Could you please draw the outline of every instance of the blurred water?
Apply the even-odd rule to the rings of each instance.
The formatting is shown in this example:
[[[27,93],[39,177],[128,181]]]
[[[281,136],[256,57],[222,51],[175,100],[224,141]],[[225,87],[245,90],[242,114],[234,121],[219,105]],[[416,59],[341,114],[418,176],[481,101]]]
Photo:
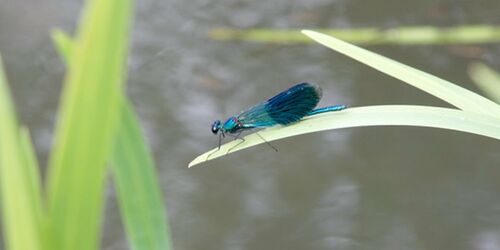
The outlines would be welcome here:
[[[277,154],[264,145],[237,153],[188,170],[186,164],[197,155],[216,145],[217,139],[210,132],[210,123],[238,112],[297,82],[308,81],[320,84],[324,90],[322,105],[343,103],[353,106],[384,104],[449,105],[318,45],[281,46],[249,43],[227,43],[210,41],[205,34],[209,28],[224,26],[246,28],[268,27],[283,28],[348,27],[422,25],[500,24],[500,2],[494,0],[464,1],[327,0],[254,2],[238,0],[178,0],[162,1],[144,0],[137,4],[128,89],[154,151],[166,200],[175,249],[500,249],[499,143],[491,139],[449,131],[408,127],[360,128],[326,132],[291,138],[273,143],[281,150]],[[41,163],[45,163],[49,150],[64,68],[53,49],[48,31],[55,26],[73,31],[82,1],[0,1],[0,47],[22,121],[30,127]],[[465,74],[466,65],[472,60],[466,53],[470,48],[482,51],[478,56],[500,71],[500,45],[474,47],[440,46],[368,47],[373,50],[477,91]],[[104,249],[128,249],[116,205],[114,190],[110,187],[107,193],[108,200],[102,245]]]

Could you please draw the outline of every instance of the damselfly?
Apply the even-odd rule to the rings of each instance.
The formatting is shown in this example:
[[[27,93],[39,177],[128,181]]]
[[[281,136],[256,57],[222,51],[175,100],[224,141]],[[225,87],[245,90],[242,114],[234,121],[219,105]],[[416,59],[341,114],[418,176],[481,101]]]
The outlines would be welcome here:
[[[219,134],[219,149],[220,149],[222,137],[226,135],[230,135],[236,139],[245,140],[239,137],[243,131],[253,129],[270,127],[278,125],[288,125],[297,122],[303,118],[321,113],[337,111],[345,109],[347,105],[338,105],[330,106],[314,109],[318,103],[322,96],[322,90],[318,85],[307,83],[299,83],[267,100],[239,113],[239,114],[229,118],[223,123],[219,120],[214,121],[211,128],[212,134]],[[257,133],[257,135],[274,149],[276,149]]]

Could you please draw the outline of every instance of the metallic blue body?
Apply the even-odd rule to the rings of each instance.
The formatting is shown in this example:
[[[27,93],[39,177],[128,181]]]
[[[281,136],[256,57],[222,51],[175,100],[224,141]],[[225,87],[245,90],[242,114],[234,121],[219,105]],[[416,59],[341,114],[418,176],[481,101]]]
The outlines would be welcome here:
[[[329,106],[316,109],[313,110],[309,112],[306,116],[310,116],[319,114],[329,112],[339,111],[347,108],[347,106],[345,105],[335,105],[333,106]]]
[[[242,126],[242,125],[237,118],[233,116],[234,117],[231,117],[227,120],[224,123],[221,128],[221,130],[225,132],[234,133],[243,127]]]
[[[215,135],[220,131],[223,133],[238,133],[244,130],[248,129],[269,127],[277,125],[287,125],[298,121],[305,117],[327,112],[339,111],[346,108],[346,105],[338,105],[325,107],[314,109],[318,103],[322,96],[322,91],[319,86],[307,83],[299,83],[269,99],[246,110],[235,116],[231,117],[222,124],[218,119],[212,124],[212,131]]]

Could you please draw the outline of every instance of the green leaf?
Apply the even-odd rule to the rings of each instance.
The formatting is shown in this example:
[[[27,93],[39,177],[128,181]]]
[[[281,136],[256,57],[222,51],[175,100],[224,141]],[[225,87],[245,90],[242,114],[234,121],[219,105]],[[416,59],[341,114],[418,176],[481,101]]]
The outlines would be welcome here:
[[[120,208],[126,229],[127,234],[134,249],[154,250],[152,249],[164,250],[171,249],[171,241],[169,237],[169,231],[166,222],[165,209],[156,174],[153,160],[151,156],[150,151],[143,137],[136,117],[130,105],[126,103],[122,112],[121,128],[115,144],[113,159],[113,166],[112,170],[117,189]]]
[[[331,129],[364,126],[397,125],[433,127],[462,131],[500,139],[500,109],[499,105],[477,94],[452,83],[393,60],[318,32],[304,30],[303,33],[319,43],[361,62],[375,69],[392,76],[448,102],[464,111],[434,107],[416,106],[379,106],[350,108],[343,111],[310,117],[290,126],[269,128],[258,133],[268,141],[280,139],[297,135]],[[244,141],[236,140],[221,146],[220,150],[214,149],[195,158],[188,167],[265,142],[255,133],[244,137]]]
[[[74,46],[71,37],[68,35],[63,31],[59,29],[56,29],[52,31],[51,36],[57,50],[59,54],[66,64],[69,64],[71,52]]]
[[[283,127],[273,127],[257,132],[267,141],[272,141],[298,135],[327,130],[343,128],[367,126],[412,126],[433,127],[472,133],[489,137],[500,139],[500,119],[485,115],[446,108],[419,106],[401,105],[389,105],[385,106],[375,106],[348,108],[342,111],[326,113],[309,117],[297,123]],[[189,163],[189,167],[250,147],[260,144],[265,142],[255,133],[244,137],[244,142],[237,140],[232,141],[221,146],[220,150],[213,149],[199,156]]]
[[[475,112],[492,116],[500,117],[500,106],[497,104],[473,92],[447,81],[427,73],[403,64],[388,58],[345,42],[327,35],[312,31],[304,30],[303,33],[319,43],[336,51],[350,57],[384,73],[390,75],[441,99],[465,111]]]
[[[20,138],[21,146],[23,151],[26,167],[26,178],[28,179],[27,183],[29,186],[30,193],[29,197],[33,200],[31,205],[39,221],[40,231],[43,237],[44,222],[45,216],[42,197],[40,169],[29,133],[28,129],[25,127],[21,127],[20,134]]]
[[[123,95],[123,83],[125,74],[129,35],[131,7],[131,1],[121,0],[112,0],[106,1],[90,0],[86,6],[82,24],[78,32],[76,41],[71,51],[71,61],[65,81],[53,150],[49,161],[48,184],[48,198],[50,239],[48,243],[51,249],[89,250],[98,248],[100,239],[106,164],[114,144],[114,137],[118,128]]]
[[[474,83],[490,97],[498,103],[500,103],[500,74],[492,69],[486,65],[482,63],[472,63],[469,68],[469,76],[473,79]]]
[[[140,250],[154,250],[152,249],[164,250],[171,249],[171,242],[166,215],[166,211],[159,184],[157,182],[157,176],[152,156],[140,128],[138,119],[129,102],[125,101],[122,107],[120,126],[115,143],[114,152],[112,156],[112,172],[115,182],[118,195],[118,199],[127,235],[133,249]],[[61,31],[57,31],[52,33],[54,42],[65,62],[70,58],[72,45],[70,37]]]
[[[4,237],[6,244],[6,248],[11,250],[42,249],[41,240],[41,199],[39,174],[32,147],[26,132],[21,132],[18,124],[3,68],[2,62],[0,57],[0,116],[2,120],[0,123],[0,181],[2,212],[2,220]]]
[[[316,31],[330,35],[351,43],[374,45],[385,45],[389,44],[400,45],[426,45],[449,44],[467,44],[490,43],[496,43],[500,42],[500,26],[480,25],[448,27],[420,26],[405,26],[390,28],[369,28],[323,29],[319,29]],[[300,33],[300,30],[294,29],[272,29],[268,28],[248,29],[220,28],[215,28],[210,30],[208,35],[211,39],[223,41],[229,41],[233,40],[253,42],[258,42],[282,44],[312,43],[312,41]]]

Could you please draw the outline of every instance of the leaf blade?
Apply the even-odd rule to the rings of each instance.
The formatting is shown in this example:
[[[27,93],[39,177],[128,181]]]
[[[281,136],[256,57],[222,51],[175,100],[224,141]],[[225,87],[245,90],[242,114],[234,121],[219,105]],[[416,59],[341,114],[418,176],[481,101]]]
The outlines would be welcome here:
[[[118,124],[123,93],[123,86],[127,53],[131,10],[131,1],[105,1],[91,0],[86,7],[86,11],[75,42],[71,49],[71,61],[68,65],[68,72],[65,82],[60,109],[54,146],[49,162],[48,181],[48,201],[50,228],[50,249],[97,249],[100,236],[106,163],[109,158]]]
[[[65,64],[69,64],[71,53],[73,49],[74,45],[74,43],[69,35],[63,31],[59,29],[53,29],[51,33],[51,37],[56,48],[58,52]]]
[[[447,27],[449,28],[429,26],[403,26],[388,28],[373,28],[375,27],[336,29],[317,29],[319,32],[330,35],[351,43],[371,45],[428,45],[451,44],[466,44],[495,43],[500,42],[500,27],[488,25],[463,25],[465,26]],[[314,42],[302,35],[298,29],[281,29],[261,28],[251,29],[225,28],[214,28],[209,30],[208,35],[211,39],[221,41],[236,41],[257,42],[275,44],[302,44]]]
[[[303,33],[319,43],[349,57],[350,57],[375,69],[391,76],[422,90],[447,102],[465,111],[475,112],[493,116],[500,117],[500,106],[490,100],[450,82],[393,60],[327,35],[313,31],[303,29]]]
[[[298,135],[334,129],[367,126],[412,126],[433,127],[472,133],[498,139],[500,139],[500,119],[475,113],[467,112],[454,109],[424,106],[402,105],[383,105],[381,106],[373,106],[349,108],[342,111],[326,113],[310,117],[292,125],[283,127],[275,127],[262,130],[258,133],[268,141],[272,141]],[[189,167],[223,156],[227,155],[227,150],[235,146],[240,141],[231,141],[221,146],[219,151],[215,148],[195,158],[188,166]],[[245,141],[238,146],[232,149],[230,154],[259,144],[264,143],[255,133],[244,137]]]
[[[133,249],[140,250],[148,250],[152,249],[165,250],[171,249],[172,245],[167,220],[165,213],[166,209],[164,203],[159,184],[157,182],[157,176],[152,155],[142,134],[137,117],[130,102],[125,101],[122,106],[120,127],[114,143],[114,148],[111,160],[111,164],[112,176],[114,177],[120,208],[126,231],[127,236]],[[72,46],[71,39],[68,35],[61,31],[53,33],[53,39],[64,61],[69,61]]]
[[[12,250],[35,249],[33,250],[42,249],[41,240],[41,196],[39,183],[38,168],[36,162],[33,158],[32,147],[27,134],[20,131],[6,79],[3,69],[2,61],[0,56],[0,117],[2,117],[2,122],[0,122],[0,183],[2,211],[3,220],[2,221],[7,248]]]
[[[138,250],[145,249],[169,250],[172,245],[163,201],[154,165],[153,159],[141,132],[138,121],[129,103],[125,103],[123,107],[120,131],[115,142],[115,147],[112,160],[112,171],[117,189],[121,213],[129,240],[133,248]]]
[[[469,66],[468,71],[469,75],[477,86],[486,93],[487,97],[488,96],[498,103],[500,103],[500,74],[489,67],[485,64],[481,63],[474,63]]]

